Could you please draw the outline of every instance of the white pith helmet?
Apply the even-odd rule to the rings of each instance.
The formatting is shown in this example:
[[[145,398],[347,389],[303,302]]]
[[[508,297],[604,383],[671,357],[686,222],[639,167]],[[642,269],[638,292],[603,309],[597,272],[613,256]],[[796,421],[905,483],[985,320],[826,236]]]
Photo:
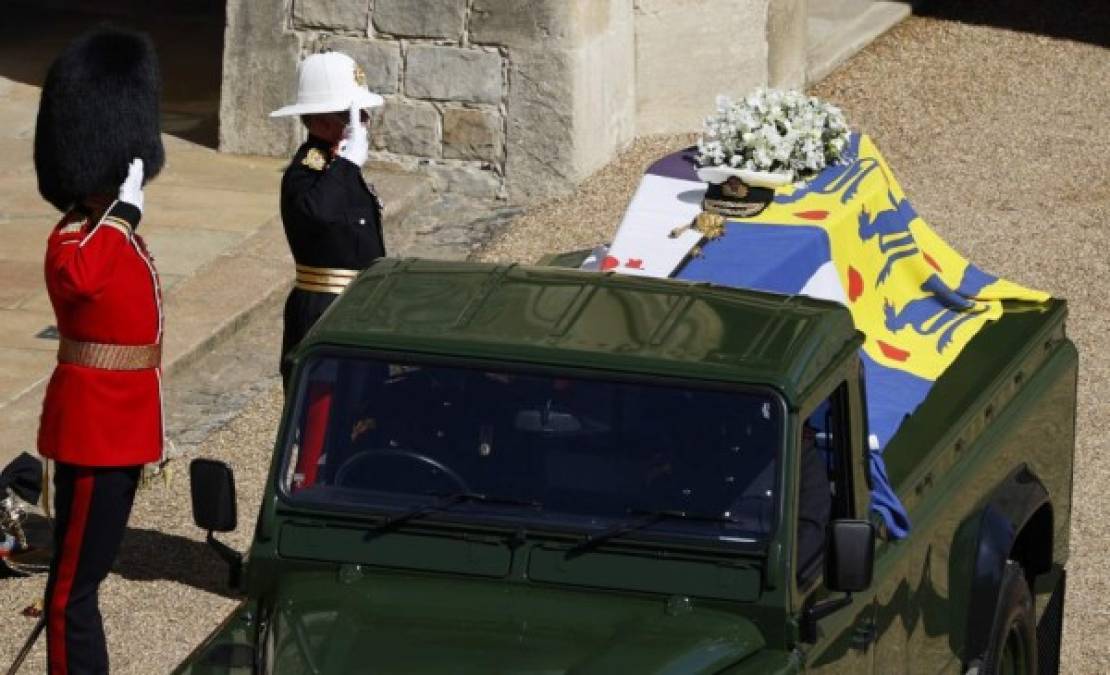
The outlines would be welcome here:
[[[368,90],[364,70],[350,57],[337,51],[309,55],[298,66],[298,90],[296,103],[281,108],[270,113],[270,117],[278,117],[309,114],[347,111],[353,104],[361,108],[371,108],[383,105],[383,97]]]

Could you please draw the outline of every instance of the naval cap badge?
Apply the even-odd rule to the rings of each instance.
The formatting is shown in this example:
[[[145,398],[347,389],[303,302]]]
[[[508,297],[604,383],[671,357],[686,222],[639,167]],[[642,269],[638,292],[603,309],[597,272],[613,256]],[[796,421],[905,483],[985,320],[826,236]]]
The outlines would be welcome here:
[[[365,87],[367,86],[366,74],[362,67],[357,62],[354,66],[353,77],[355,82],[358,86]]]

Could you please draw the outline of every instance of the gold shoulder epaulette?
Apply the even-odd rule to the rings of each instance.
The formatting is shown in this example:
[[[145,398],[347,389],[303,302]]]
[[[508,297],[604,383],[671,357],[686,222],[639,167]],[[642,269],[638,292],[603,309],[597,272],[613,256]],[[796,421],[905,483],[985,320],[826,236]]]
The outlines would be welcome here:
[[[87,221],[83,219],[68,222],[59,230],[59,234],[64,235],[78,233],[82,231],[85,226]]]
[[[326,157],[324,155],[318,148],[310,148],[302,160],[302,164],[314,170],[319,171],[323,170],[327,163]]]

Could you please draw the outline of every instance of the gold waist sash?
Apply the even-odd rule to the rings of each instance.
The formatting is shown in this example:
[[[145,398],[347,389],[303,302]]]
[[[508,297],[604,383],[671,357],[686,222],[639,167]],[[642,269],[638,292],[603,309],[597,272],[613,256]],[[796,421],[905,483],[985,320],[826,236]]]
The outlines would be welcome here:
[[[141,370],[160,367],[162,348],[161,343],[144,345],[124,345],[103,343],[83,342],[62,337],[59,344],[57,362],[107,370]]]
[[[353,281],[360,271],[337,268],[323,268],[297,264],[296,269],[296,276],[295,287],[306,291],[339,294]]]

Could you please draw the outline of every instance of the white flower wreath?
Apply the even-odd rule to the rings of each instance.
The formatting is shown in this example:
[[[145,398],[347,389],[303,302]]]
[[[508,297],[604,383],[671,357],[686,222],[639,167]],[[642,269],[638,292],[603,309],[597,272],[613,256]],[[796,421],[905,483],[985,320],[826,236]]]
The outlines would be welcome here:
[[[704,169],[698,173],[704,181],[719,182],[717,174],[727,173],[737,175],[753,184],[764,184],[768,187],[811,178],[828,165],[840,162],[848,143],[850,133],[842,111],[837,107],[800,92],[760,88],[739,102],[725,96],[717,96],[717,113],[706,118],[703,132],[698,142],[697,162],[702,167],[720,167],[716,171]]]

